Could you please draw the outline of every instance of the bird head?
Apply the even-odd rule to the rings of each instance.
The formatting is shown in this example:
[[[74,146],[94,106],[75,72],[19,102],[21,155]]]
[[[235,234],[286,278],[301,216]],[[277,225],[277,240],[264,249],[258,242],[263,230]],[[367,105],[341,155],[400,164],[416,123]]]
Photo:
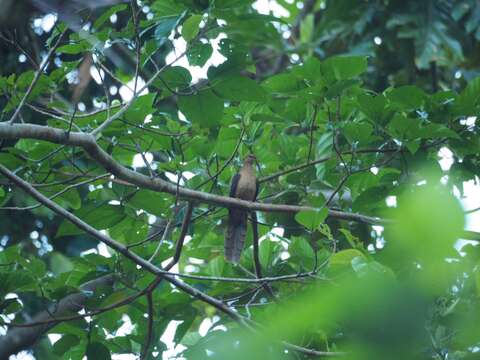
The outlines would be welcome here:
[[[248,154],[244,160],[244,163],[247,164],[251,165],[255,163],[256,159],[255,155],[251,154],[249,154],[249,156]]]

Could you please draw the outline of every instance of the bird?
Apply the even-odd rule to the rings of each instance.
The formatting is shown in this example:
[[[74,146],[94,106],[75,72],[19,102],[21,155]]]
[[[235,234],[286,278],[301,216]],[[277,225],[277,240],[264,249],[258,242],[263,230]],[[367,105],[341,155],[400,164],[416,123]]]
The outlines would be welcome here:
[[[226,260],[233,263],[238,263],[240,259],[241,253],[244,246],[247,229],[247,219],[248,211],[243,209],[235,208],[229,208],[228,221],[225,237],[224,251]],[[255,201],[258,194],[258,181],[255,174],[255,165],[256,157],[252,154],[248,154],[244,160],[242,168],[233,177],[231,181],[230,192],[230,197],[236,198],[249,201]]]

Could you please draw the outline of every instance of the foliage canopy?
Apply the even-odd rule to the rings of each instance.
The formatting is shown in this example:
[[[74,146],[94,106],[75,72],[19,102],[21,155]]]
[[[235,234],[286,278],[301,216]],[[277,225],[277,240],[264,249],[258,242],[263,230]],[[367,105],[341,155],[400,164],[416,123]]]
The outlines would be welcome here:
[[[147,0],[135,2],[34,2],[45,6],[36,9],[27,3],[8,5],[1,30],[0,99],[0,359],[27,349],[36,359],[110,359],[122,354],[129,358],[156,359],[172,355],[188,359],[268,359],[337,356],[354,359],[475,359],[479,352],[480,235],[466,229],[467,216],[460,202],[467,182],[478,182],[480,135],[476,121],[480,108],[479,46],[480,32],[480,7],[475,0],[430,1],[277,0],[270,3],[276,11],[265,12],[259,0]],[[246,247],[239,266],[226,263],[222,253],[227,208],[234,205],[252,209]],[[256,206],[226,199],[232,177],[248,153],[256,154],[261,188]],[[54,26],[47,29],[43,22],[53,18]],[[28,16],[14,17],[21,7]],[[59,334],[55,343],[45,334]]]

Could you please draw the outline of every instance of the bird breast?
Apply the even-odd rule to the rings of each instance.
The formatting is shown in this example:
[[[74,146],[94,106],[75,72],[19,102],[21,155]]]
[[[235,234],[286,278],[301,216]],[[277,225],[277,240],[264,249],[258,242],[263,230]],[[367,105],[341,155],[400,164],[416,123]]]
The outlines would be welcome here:
[[[254,174],[249,174],[241,173],[240,176],[239,181],[237,185],[237,190],[236,197],[241,199],[250,201],[254,200],[256,192],[256,180]]]

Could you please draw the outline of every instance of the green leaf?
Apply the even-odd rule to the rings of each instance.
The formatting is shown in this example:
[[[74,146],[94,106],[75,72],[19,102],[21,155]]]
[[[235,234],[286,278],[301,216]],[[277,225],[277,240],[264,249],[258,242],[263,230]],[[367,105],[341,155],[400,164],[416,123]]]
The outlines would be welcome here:
[[[401,105],[402,109],[409,110],[417,109],[421,107],[426,97],[426,95],[422,90],[415,86],[404,86],[397,88],[393,89],[386,94],[387,98],[392,102]]]
[[[99,29],[112,15],[124,10],[127,8],[127,4],[119,4],[111,7],[96,19],[93,25],[94,29]]]
[[[307,14],[309,15],[305,16],[301,23],[300,30],[300,39],[301,43],[306,44],[310,43],[312,40],[312,38],[314,30],[314,15],[312,14]]]
[[[352,248],[355,248],[363,246],[358,237],[355,236],[347,229],[342,228],[338,230],[345,236],[345,237]]]
[[[192,15],[183,23],[182,28],[182,35],[184,39],[188,42],[194,39],[197,35],[199,31],[199,25],[202,19],[202,15]]]
[[[449,280],[448,272],[450,268],[444,258],[457,256],[453,245],[461,236],[465,223],[465,216],[458,199],[453,196],[448,189],[439,184],[438,177],[427,173],[427,185],[421,186],[413,186],[410,192],[403,195],[398,202],[399,206],[395,210],[395,224],[389,234],[391,243],[388,253],[390,257],[396,257],[395,261],[409,263],[413,261],[420,263],[425,277],[418,276],[426,281],[425,288],[440,286]],[[433,284],[428,279],[437,279]]]
[[[65,353],[63,355],[62,360],[82,360],[86,357],[84,357],[86,348],[86,344],[83,340],[77,345],[73,346],[67,349]]]
[[[454,104],[454,110],[457,115],[463,115],[467,116],[469,115],[473,116],[478,115],[478,107],[480,103],[479,97],[480,91],[480,76],[469,82],[465,89],[459,95]]]
[[[0,313],[5,315],[14,314],[18,312],[23,308],[22,304],[19,300],[18,298],[8,298],[10,299],[6,299],[2,302],[0,302]]]
[[[265,114],[252,114],[251,116],[251,120],[255,122],[262,122],[269,123],[267,122],[274,123],[284,123],[285,121],[286,120],[282,118],[277,116]]]
[[[366,71],[367,67],[367,58],[364,56],[336,56],[328,59],[324,62],[325,65],[332,69],[335,76],[337,80],[344,80],[351,79],[357,76]]]
[[[365,255],[360,251],[356,249],[348,249],[337,252],[330,259],[330,265],[333,266],[350,266],[352,262],[352,260],[358,257],[363,258],[365,258]]]
[[[40,95],[54,88],[54,85],[50,79],[46,76],[42,74],[38,79],[28,98],[29,101],[36,99]],[[21,74],[18,78],[16,84],[17,88],[22,91],[26,91],[30,85],[34,77],[33,71],[28,71]]]
[[[45,275],[46,271],[46,267],[45,263],[41,260],[37,258],[33,258],[31,259],[27,259],[23,264],[24,267],[31,272],[33,276],[41,277]]]
[[[177,327],[175,333],[174,339],[173,339],[175,344],[178,344],[182,342],[182,340],[189,329],[190,329],[194,322],[196,318],[197,312],[195,309],[190,307],[191,308],[186,308],[182,315],[182,318],[183,322],[179,325]]]
[[[364,191],[357,197],[353,203],[353,207],[354,211],[363,211],[381,208],[385,206],[385,200],[389,193],[389,188],[385,186],[375,186]]]
[[[335,98],[341,95],[344,91],[353,87],[360,84],[361,83],[357,80],[348,79],[346,80],[342,80],[335,82],[335,83],[328,87],[328,89],[325,94],[326,97],[332,99],[330,98]]]
[[[159,44],[162,44],[174,29],[178,23],[179,17],[174,16],[176,17],[166,17],[159,21],[155,29],[155,30],[154,34],[155,38]]]
[[[168,86],[168,88],[178,91],[179,90],[183,90],[189,87],[192,80],[191,74],[190,74],[189,70],[183,67],[179,66],[170,66],[158,76],[164,81],[155,81],[155,85],[160,88],[166,88],[165,82]]]
[[[373,126],[366,122],[349,122],[343,126],[343,132],[351,144],[358,143],[362,145],[366,145],[376,137],[373,134]]]
[[[204,90],[194,95],[188,96],[180,96],[178,102],[179,108],[189,121],[196,123],[203,127],[213,127],[218,125],[221,121],[223,115],[224,105],[223,100],[218,97],[210,90]]]
[[[78,210],[74,214],[98,230],[107,229],[121,221],[125,216],[122,207],[111,205],[103,205],[99,207],[89,206],[85,206]],[[84,232],[75,225],[66,220],[64,220],[59,227],[56,235],[57,237],[70,235],[83,234]]]
[[[162,206],[162,204],[168,204],[169,196],[162,193],[144,189],[142,189],[134,194],[128,201],[129,206],[134,206],[135,210],[143,210],[150,214],[162,217],[164,214],[167,206]]]
[[[450,129],[443,125],[434,123],[430,123],[422,127],[419,131],[419,135],[423,138],[454,138],[460,140],[461,138],[456,132]]]
[[[215,93],[224,98],[235,101],[254,101],[261,102],[265,101],[266,97],[266,93],[264,89],[253,80],[246,77],[240,76],[233,76],[225,79],[216,84],[214,88]]]
[[[237,71],[240,70],[244,67],[245,63],[249,57],[248,48],[241,42],[226,38],[227,39],[221,39],[219,43],[219,47],[218,51],[229,60],[225,61],[227,62],[230,68],[235,68]]]
[[[223,275],[223,273],[225,266],[225,261],[223,257],[224,256],[217,256],[208,263],[207,273],[212,276],[214,276],[219,277]]]
[[[279,258],[280,252],[282,249],[280,245],[272,241],[267,238],[263,241],[260,242],[259,249],[259,259],[263,267],[268,270],[274,265],[275,259]]]
[[[20,255],[20,250],[18,246],[13,245],[4,249],[0,254],[0,271],[5,272],[9,272],[7,264],[12,263],[19,262],[23,257],[24,256]]]
[[[213,53],[213,49],[210,43],[203,43],[199,42],[188,48],[187,57],[190,65],[193,66],[200,66],[200,67],[204,66]]]
[[[390,135],[398,139],[413,139],[417,138],[421,127],[420,121],[418,119],[404,116],[403,114],[396,114],[387,126],[387,130]]]
[[[38,160],[57,150],[58,146],[54,144],[48,143],[41,141],[30,139],[19,139],[19,141],[15,144],[15,148],[23,151],[27,152],[30,158],[34,160]],[[50,195],[63,189],[63,187],[59,186],[53,189],[49,187],[52,193]]]
[[[17,270],[17,271],[6,273],[2,273],[2,282],[0,286],[0,295],[1,293],[5,294],[9,292],[32,291],[38,289],[37,279],[33,277],[29,271],[25,270]]]
[[[97,342],[93,342],[88,344],[85,355],[86,355],[87,359],[88,360],[110,360],[111,358],[110,350],[104,345],[101,343]]]
[[[318,228],[319,233],[320,233],[325,236],[328,240],[333,241],[334,241],[333,235],[332,235],[330,227],[326,223],[322,223]]]
[[[306,115],[306,111],[305,100],[300,97],[296,98],[293,98],[286,101],[285,105],[284,115],[288,120],[300,123],[303,121]]]
[[[273,92],[284,93],[289,93],[297,91],[302,88],[302,82],[296,77],[292,74],[288,73],[282,73],[270,77],[264,80],[262,85]]]
[[[143,124],[146,116],[154,112],[153,103],[155,96],[154,92],[146,95],[139,96],[127,110],[124,115],[127,120],[136,124]]]
[[[66,350],[68,350],[73,347],[80,343],[80,339],[77,336],[69,334],[65,334],[67,335],[63,335],[58,341],[57,340],[53,346],[53,353],[57,354],[58,355],[62,355],[68,351]]]
[[[60,53],[73,55],[82,53],[86,51],[90,50],[91,46],[88,41],[84,40],[83,40],[76,43],[73,43],[61,46],[57,49],[57,52]]]
[[[475,272],[475,282],[477,294],[477,297],[480,297],[480,267],[478,263],[477,266],[477,270]]]
[[[163,18],[171,16],[178,15],[185,11],[185,5],[177,0],[162,0],[158,1],[154,1],[151,8],[157,18]]]
[[[387,276],[391,278],[392,280],[395,279],[395,275],[391,269],[385,266],[378,262],[374,261],[370,261],[364,257],[358,256],[351,259],[351,265],[355,273],[360,277],[367,277],[373,275],[378,275]]]
[[[295,215],[295,220],[307,228],[313,230],[317,228],[326,218],[328,214],[328,208],[324,208],[318,211],[301,211]]]
[[[54,200],[57,202],[63,202],[67,205],[64,206],[70,207],[73,209],[79,209],[81,206],[81,199],[78,190],[74,189],[68,189],[70,190],[66,192],[61,195]]]
[[[289,246],[288,250],[291,256],[292,261],[296,261],[305,268],[310,269],[314,266],[315,254],[311,244],[303,237],[298,237],[300,238],[295,237]]]
[[[242,6],[248,5],[254,1],[255,0],[217,0],[212,4],[215,4],[215,8],[217,9],[221,9],[225,10],[226,9],[230,9]]]
[[[52,272],[56,275],[73,270],[73,264],[71,260],[60,252],[53,252],[50,257],[50,268]]]
[[[358,94],[357,99],[360,110],[371,119],[376,122],[381,122],[386,104],[386,99],[384,95],[380,94],[376,96],[373,96],[365,94]]]

